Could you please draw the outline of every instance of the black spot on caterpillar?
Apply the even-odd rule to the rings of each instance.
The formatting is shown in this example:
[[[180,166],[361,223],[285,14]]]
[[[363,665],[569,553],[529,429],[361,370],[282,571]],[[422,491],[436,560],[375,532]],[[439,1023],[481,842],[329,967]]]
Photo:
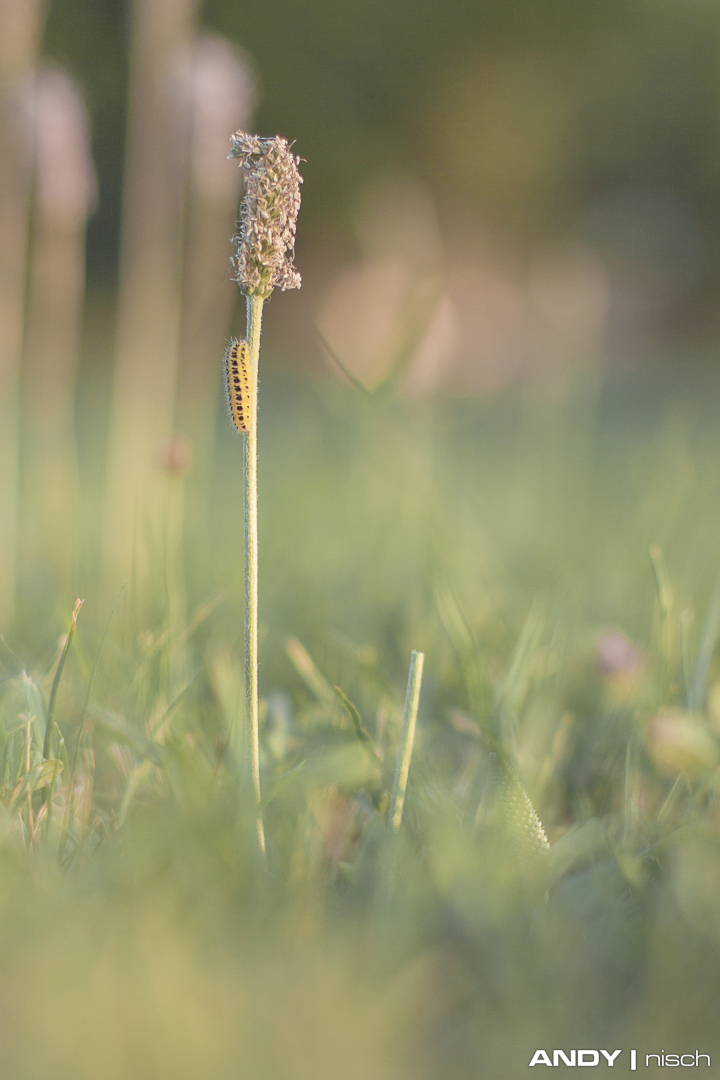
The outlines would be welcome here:
[[[250,368],[249,349],[247,340],[232,339],[225,352],[226,379],[228,399],[232,420],[238,430],[244,432],[250,431],[254,422],[254,393]]]

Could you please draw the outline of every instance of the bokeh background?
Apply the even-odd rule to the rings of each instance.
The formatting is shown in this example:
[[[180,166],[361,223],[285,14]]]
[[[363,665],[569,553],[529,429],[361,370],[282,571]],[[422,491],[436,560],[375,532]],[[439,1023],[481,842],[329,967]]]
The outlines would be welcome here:
[[[182,0],[7,2],[3,6],[3,244],[2,605],[5,625],[17,617],[19,590],[43,577],[67,597],[93,572],[114,586],[132,571],[141,582],[151,545],[159,543],[162,474],[191,470],[189,516],[200,521],[218,436],[221,355],[228,335],[242,331],[242,302],[228,270],[228,245],[240,195],[238,171],[226,158],[228,132],[241,126],[295,140],[306,180],[296,255],[305,281],[301,292],[275,297],[266,312],[263,371],[347,382],[335,359],[372,389],[399,365],[402,396],[492,399],[521,384],[551,395],[579,374],[678,378],[713,368],[717,334],[720,162],[717,4],[712,0],[613,0],[530,2],[278,3],[270,13],[254,5]]]
[[[285,133],[305,159],[306,185],[299,243],[308,289],[321,294],[338,269],[328,261],[356,259],[373,240],[362,232],[380,184],[402,193],[405,182],[422,202],[405,202],[406,217],[417,215],[415,231],[434,226],[444,247],[427,249],[418,271],[456,269],[470,260],[521,290],[531,277],[542,309],[543,284],[572,306],[567,278],[580,277],[575,290],[602,290],[595,277],[605,279],[607,311],[594,316],[625,349],[682,336],[699,346],[714,332],[718,232],[717,9],[712,2],[674,3],[651,0],[527,3],[401,3],[278,5],[269,19],[258,8],[217,2],[187,6],[186,39],[199,27],[223,37],[243,52],[257,82],[252,119],[257,130]],[[65,3],[51,6],[44,37],[44,54],[64,64],[81,85],[92,120],[93,146],[102,195],[89,227],[89,263],[93,284],[113,285],[117,279],[129,57],[133,28],[130,5]],[[303,340],[304,359],[312,359],[312,347]]]

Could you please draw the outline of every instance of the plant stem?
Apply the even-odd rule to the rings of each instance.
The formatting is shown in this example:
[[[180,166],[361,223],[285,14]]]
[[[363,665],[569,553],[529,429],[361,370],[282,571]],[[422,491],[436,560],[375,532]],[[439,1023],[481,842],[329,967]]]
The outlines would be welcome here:
[[[256,812],[256,826],[260,851],[265,852],[265,841],[260,802],[258,705],[258,553],[257,530],[257,402],[258,366],[263,302],[264,297],[249,294],[246,301],[247,335],[253,384],[251,412],[249,430],[243,433],[244,455],[244,563],[245,631],[244,669],[245,679],[245,727],[247,758],[251,775]]]
[[[78,614],[84,601],[78,599],[75,604],[71,619],[71,623],[61,654],[52,684],[48,708],[46,728],[43,751],[43,756],[46,760],[50,758],[52,753],[52,742],[58,690],[66,659],[75,635]]]
[[[46,730],[42,757],[46,760],[50,759],[52,752],[52,745],[58,689],[67,657],[75,635],[78,616],[84,600],[77,599],[75,603],[70,626],[58,664],[52,685],[48,708]],[[57,761],[55,767],[50,785],[45,790],[44,799],[47,810],[47,818],[45,834],[49,835],[52,817],[54,792],[58,769]]]
[[[424,653],[412,650],[405,700],[402,726],[398,750],[393,788],[388,818],[392,830],[398,830],[401,824],[406,790],[413,747],[424,660]]]

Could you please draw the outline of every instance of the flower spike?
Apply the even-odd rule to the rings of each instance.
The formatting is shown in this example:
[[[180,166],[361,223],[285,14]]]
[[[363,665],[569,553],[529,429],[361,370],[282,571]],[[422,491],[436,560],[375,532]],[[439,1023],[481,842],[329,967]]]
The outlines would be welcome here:
[[[267,298],[276,285],[283,290],[300,287],[301,279],[293,264],[296,223],[300,204],[300,186],[302,179],[298,171],[299,158],[293,154],[287,140],[279,136],[263,138],[238,131],[231,137],[232,149],[229,158],[238,158],[244,175],[245,194],[241,207],[237,235],[232,239],[233,251],[231,261],[235,270],[235,278],[245,295]]]

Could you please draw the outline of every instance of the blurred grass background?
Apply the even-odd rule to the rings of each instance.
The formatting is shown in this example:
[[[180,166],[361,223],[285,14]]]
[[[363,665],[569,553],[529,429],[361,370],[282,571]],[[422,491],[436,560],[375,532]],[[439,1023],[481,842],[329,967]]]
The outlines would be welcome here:
[[[522,1076],[536,1048],[597,1046],[626,1050],[718,1053],[720,675],[718,317],[720,10],[717,0],[529,3],[398,0],[252,6],[225,3],[0,0],[0,858],[0,1061],[6,1077],[258,1077],[503,1078]],[[223,341],[242,330],[242,303],[226,271],[240,178],[225,156],[236,127],[296,138],[305,179],[296,258],[304,288],[268,304],[260,376],[260,492],[261,748],[268,865],[258,862],[243,768],[241,448],[220,397]],[[426,653],[418,731],[401,831],[385,827],[410,649]],[[76,595],[85,599],[53,714],[52,687]],[[527,847],[526,792],[552,844],[539,855]],[[353,705],[371,741],[357,739]],[[356,390],[340,365],[374,392]]]

